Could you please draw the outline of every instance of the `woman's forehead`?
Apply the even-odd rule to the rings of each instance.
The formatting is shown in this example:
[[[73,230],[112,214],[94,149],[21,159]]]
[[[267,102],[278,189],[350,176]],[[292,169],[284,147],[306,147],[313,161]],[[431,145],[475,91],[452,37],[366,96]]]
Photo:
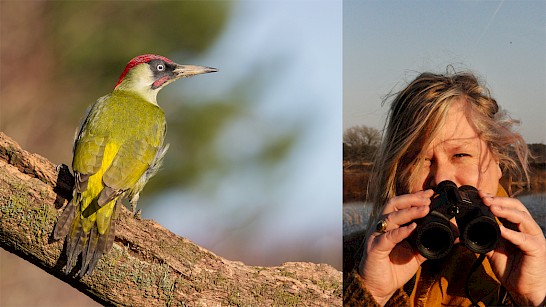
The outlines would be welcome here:
[[[429,147],[442,145],[452,147],[467,147],[474,144],[479,143],[479,135],[474,126],[470,122],[468,117],[466,101],[464,100],[459,100],[453,102],[447,111],[447,113],[441,125],[438,127],[433,139],[431,141]]]
[[[447,111],[443,124],[440,128],[440,130],[448,140],[449,137],[454,138],[461,138],[477,136],[478,135],[474,127],[469,120],[469,110],[468,103],[465,99],[461,99],[453,102]]]

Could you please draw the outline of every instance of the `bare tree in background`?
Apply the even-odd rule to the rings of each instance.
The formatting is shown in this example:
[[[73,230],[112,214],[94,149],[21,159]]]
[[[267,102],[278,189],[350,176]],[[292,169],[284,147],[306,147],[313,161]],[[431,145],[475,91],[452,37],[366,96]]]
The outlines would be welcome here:
[[[363,125],[359,125],[348,128],[343,135],[343,154],[344,160],[364,162],[371,162],[381,142],[381,135],[380,131],[374,128]]]

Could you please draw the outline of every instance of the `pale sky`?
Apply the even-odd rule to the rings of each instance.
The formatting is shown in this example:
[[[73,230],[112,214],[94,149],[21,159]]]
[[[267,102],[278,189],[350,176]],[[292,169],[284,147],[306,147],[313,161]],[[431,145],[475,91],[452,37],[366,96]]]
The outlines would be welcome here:
[[[343,85],[344,89],[343,110],[343,130],[355,125],[366,125],[382,130],[388,105],[382,106],[382,98],[394,89],[399,90],[422,71],[445,72],[447,65],[452,64],[458,70],[472,70],[484,81],[501,107],[507,110],[512,118],[522,121],[519,130],[528,143],[546,143],[546,1],[378,1],[346,0],[343,4]]]

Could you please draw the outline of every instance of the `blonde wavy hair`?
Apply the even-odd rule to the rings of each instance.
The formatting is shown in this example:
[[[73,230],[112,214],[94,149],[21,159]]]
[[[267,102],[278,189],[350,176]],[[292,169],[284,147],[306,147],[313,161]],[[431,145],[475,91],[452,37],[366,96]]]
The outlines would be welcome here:
[[[529,182],[527,145],[521,136],[512,129],[519,122],[510,118],[505,112],[499,109],[496,100],[492,98],[489,91],[474,74],[468,72],[447,74],[426,73],[421,74],[401,91],[394,95],[389,112],[383,138],[368,185],[368,201],[373,203],[372,215],[368,224],[373,226],[387,201],[394,196],[409,193],[409,187],[416,178],[414,170],[419,168],[423,160],[423,149],[428,147],[442,123],[452,102],[466,99],[466,116],[477,132],[479,136],[487,145],[493,156],[497,159],[504,174],[523,182]]]

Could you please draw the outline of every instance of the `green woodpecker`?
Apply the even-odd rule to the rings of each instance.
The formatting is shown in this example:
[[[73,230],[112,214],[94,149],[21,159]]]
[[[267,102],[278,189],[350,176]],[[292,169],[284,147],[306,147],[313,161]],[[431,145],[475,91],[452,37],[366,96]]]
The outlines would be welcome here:
[[[113,245],[115,234],[115,220],[123,199],[129,199],[134,214],[139,194],[147,182],[158,170],[168,147],[164,142],[166,130],[166,122],[164,112],[158,105],[156,99],[158,92],[166,85],[180,78],[218,71],[214,68],[190,65],[180,65],[162,56],[148,54],[135,57],[128,63],[112,93],[100,98],[90,108],[85,119],[77,132],[73,150],[72,166],[75,177],[73,197],[59,217],[54,232],[54,239],[60,239],[66,236],[66,248],[67,262],[65,270],[67,274],[73,269],[80,254],[82,254],[82,263],[79,275],[91,274],[98,261]]]

